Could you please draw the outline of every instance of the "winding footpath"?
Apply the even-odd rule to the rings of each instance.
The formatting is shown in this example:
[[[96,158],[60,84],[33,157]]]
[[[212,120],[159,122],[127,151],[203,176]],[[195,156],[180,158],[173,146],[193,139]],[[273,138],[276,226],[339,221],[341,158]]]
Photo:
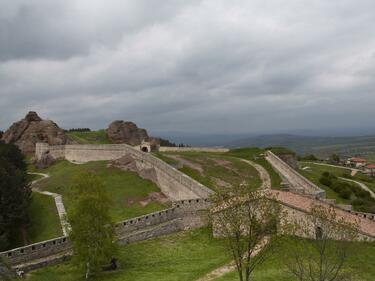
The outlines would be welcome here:
[[[369,187],[362,183],[354,180],[341,177],[339,179],[350,182],[357,184],[359,186],[364,190],[370,193],[371,197],[375,199],[375,194]]]
[[[62,195],[59,194],[46,191],[42,191],[35,187],[35,184],[39,182],[48,178],[49,178],[49,175],[44,173],[38,173],[30,172],[27,174],[33,175],[37,175],[42,176],[42,178],[32,181],[31,185],[33,193],[34,192],[36,192],[45,195],[50,196],[54,198],[55,203],[58,213],[60,220],[60,222],[62,229],[64,235],[67,236],[71,229],[71,227],[69,223],[66,218],[66,212],[62,199]]]
[[[325,166],[337,168],[349,170],[351,171],[351,176],[354,176],[359,172],[361,171],[358,169],[353,168],[349,167],[347,167],[335,165],[323,163],[311,162],[307,162],[304,161],[300,163],[307,164],[313,164],[323,166]]]
[[[256,169],[260,176],[260,178],[262,182],[261,189],[271,189],[271,178],[269,174],[266,169],[262,166],[254,162],[249,160],[242,159],[240,160],[252,166]]]

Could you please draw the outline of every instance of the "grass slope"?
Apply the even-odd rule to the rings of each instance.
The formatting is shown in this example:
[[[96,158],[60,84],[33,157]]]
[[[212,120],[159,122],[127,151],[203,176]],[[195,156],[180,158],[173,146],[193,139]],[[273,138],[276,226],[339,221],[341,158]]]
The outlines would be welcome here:
[[[137,243],[127,245],[121,248],[118,256],[120,267],[119,271],[103,273],[89,280],[112,281],[132,280],[143,281],[192,281],[207,274],[216,268],[226,264],[230,259],[221,241],[216,239],[211,239],[210,229],[205,228],[196,230],[174,234]],[[26,279],[29,281],[77,281],[84,280],[83,276],[83,272],[78,272],[76,268],[69,262],[60,265],[49,267],[34,272]]]
[[[81,132],[66,132],[67,136],[72,140],[80,144],[110,144],[112,143],[110,139],[106,136],[105,131],[106,130],[97,130],[99,131]]]
[[[267,160],[262,157],[259,157],[260,154],[265,154],[266,150],[258,148],[254,147],[256,148],[243,148],[230,150],[227,154],[228,155],[244,159],[251,160],[262,166],[267,170],[270,175],[271,179],[272,188],[279,188],[281,183],[281,179],[278,173],[273,169],[271,165]]]
[[[177,161],[167,156],[177,156],[189,161],[191,163],[198,166],[203,169],[203,173],[196,169],[185,164],[180,170],[191,177],[210,188],[213,190],[217,190],[224,187],[217,182],[224,182],[233,185],[239,185],[242,183],[246,183],[251,188],[257,188],[262,184],[258,173],[255,168],[235,157],[224,154],[201,152],[172,152],[168,153],[163,153],[160,158],[173,164],[172,160]],[[160,157],[160,153],[156,155]]]
[[[41,171],[50,175],[50,178],[44,180],[37,184],[40,189],[62,194],[64,203],[68,211],[71,206],[74,199],[71,193],[71,189],[74,178],[85,172],[94,172],[101,180],[109,195],[112,200],[112,207],[110,210],[110,215],[114,221],[120,221],[129,218],[138,216],[166,208],[167,205],[156,202],[152,202],[144,207],[138,202],[147,198],[148,194],[152,192],[160,192],[160,190],[155,184],[150,181],[145,180],[139,177],[136,173],[123,171],[111,168],[107,168],[107,162],[104,161],[92,162],[80,165],[73,164],[67,161],[61,161],[46,169]]]
[[[336,199],[337,203],[344,204],[350,204],[350,200],[343,199],[334,191],[328,187],[320,183],[319,180],[324,172],[329,172],[337,176],[337,177],[341,177],[345,174],[350,174],[350,169],[332,167],[330,166],[326,166],[315,164],[308,162],[299,162],[300,168],[304,167],[308,167],[311,169],[307,170],[299,169],[298,173],[300,173],[318,186],[326,191],[326,197],[330,199]]]
[[[30,221],[30,226],[25,229],[24,233],[25,237],[23,237],[21,230],[15,231],[11,237],[11,248],[19,247],[34,243],[39,242],[61,236],[63,235],[58,214],[54,200],[52,197],[34,192],[33,191],[31,204],[29,207],[28,213]]]
[[[356,242],[353,246],[355,252],[351,252],[348,262],[349,266],[355,275],[355,280],[362,281],[373,281],[375,274],[375,243],[364,243]],[[281,253],[283,253],[283,249],[288,247],[288,244],[283,244],[276,254],[254,271],[252,281],[298,281],[294,277],[289,275],[282,261],[283,259]],[[237,281],[238,277],[237,272],[233,271],[220,278],[215,279],[215,281]]]

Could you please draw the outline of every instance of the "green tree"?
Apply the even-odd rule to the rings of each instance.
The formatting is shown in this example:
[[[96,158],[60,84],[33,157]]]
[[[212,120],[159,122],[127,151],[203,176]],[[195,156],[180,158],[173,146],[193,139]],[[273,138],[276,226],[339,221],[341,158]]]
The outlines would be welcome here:
[[[336,164],[340,162],[340,156],[334,153],[331,155],[330,155],[329,159],[331,163],[335,163]]]
[[[91,173],[81,175],[75,179],[75,184],[73,191],[76,198],[73,208],[69,211],[68,216],[69,222],[71,223],[72,229],[70,236],[74,252],[74,261],[81,269],[86,271],[86,278],[93,273],[98,272],[105,265],[109,264],[111,257],[115,254],[117,247],[114,237],[113,225],[108,211],[111,203],[105,189],[97,176]]]
[[[18,147],[12,144],[6,144],[0,141],[0,250],[3,250],[9,247],[9,236],[11,232],[26,226],[29,222],[27,212],[31,199],[31,189],[27,177],[27,166],[25,162],[24,157]]]
[[[257,267],[270,257],[273,252],[275,243],[270,240],[274,240],[280,215],[280,206],[271,198],[267,198],[262,191],[258,191],[250,190],[245,187],[235,187],[229,190],[219,192],[212,197],[213,206],[211,214],[212,225],[217,236],[222,237],[226,243],[229,253],[233,257],[238,275],[240,281],[244,280],[249,281],[252,273]]]

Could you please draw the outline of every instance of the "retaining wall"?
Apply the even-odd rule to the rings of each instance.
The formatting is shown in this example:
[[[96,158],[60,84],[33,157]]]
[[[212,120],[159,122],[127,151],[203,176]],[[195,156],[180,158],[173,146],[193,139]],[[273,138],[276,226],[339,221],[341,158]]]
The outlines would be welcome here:
[[[321,189],[316,185],[304,177],[273,153],[271,151],[267,151],[266,156],[267,161],[271,164],[274,169],[284,178],[285,178],[290,185],[290,188],[302,193],[320,197],[325,197],[325,191]]]
[[[128,145],[124,144],[92,145],[74,145],[48,146],[48,144],[40,143],[36,143],[36,158],[39,160],[44,152],[49,151],[52,156],[58,159],[66,159],[73,162],[82,163],[91,161],[110,160],[118,159],[127,154],[129,154],[136,160],[138,169],[149,168],[154,168],[157,174],[157,182],[162,192],[169,197],[172,201],[196,198],[207,198],[213,192],[208,188],[174,168],[158,158],[149,153],[142,152]]]

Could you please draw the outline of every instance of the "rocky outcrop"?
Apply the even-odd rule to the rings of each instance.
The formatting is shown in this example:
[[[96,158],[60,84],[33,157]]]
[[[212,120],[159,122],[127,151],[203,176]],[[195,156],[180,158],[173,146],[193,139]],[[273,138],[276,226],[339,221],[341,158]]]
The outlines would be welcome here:
[[[46,151],[46,152],[42,154],[41,158],[37,160],[35,158],[33,162],[33,163],[36,168],[39,169],[44,169],[53,165],[56,161],[56,159],[48,152],[50,151]]]
[[[59,128],[57,124],[50,120],[44,120],[39,117],[37,113],[32,111],[27,114],[25,118],[19,121],[14,123],[3,135],[2,139],[7,143],[14,143],[20,148],[23,153],[28,154],[34,154],[35,150],[35,144],[38,142],[42,142],[47,143],[51,145],[60,145],[65,144],[69,141],[63,130]]]
[[[135,146],[136,145],[140,145],[144,141],[149,141],[149,137],[146,130],[141,128],[138,128],[136,124],[132,122],[127,122],[119,120],[111,123],[106,130],[107,137],[114,143],[118,144],[120,143],[124,143]]]

